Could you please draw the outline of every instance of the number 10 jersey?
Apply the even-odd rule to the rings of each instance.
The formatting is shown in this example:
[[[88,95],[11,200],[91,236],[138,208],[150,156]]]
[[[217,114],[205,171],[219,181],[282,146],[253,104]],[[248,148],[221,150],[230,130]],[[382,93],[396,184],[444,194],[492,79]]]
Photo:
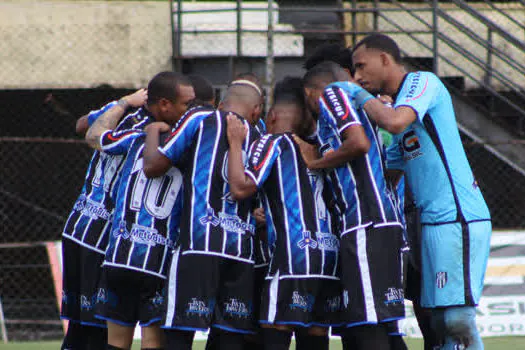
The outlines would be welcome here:
[[[103,265],[129,269],[153,275],[165,279],[168,264],[178,236],[180,214],[182,207],[182,175],[178,168],[171,167],[165,175],[149,179],[145,176],[143,169],[143,155],[145,134],[143,130],[135,129],[118,132],[109,131],[102,135],[101,142],[103,151],[112,154],[120,154],[125,155],[121,181],[118,189],[113,218],[109,244]]]

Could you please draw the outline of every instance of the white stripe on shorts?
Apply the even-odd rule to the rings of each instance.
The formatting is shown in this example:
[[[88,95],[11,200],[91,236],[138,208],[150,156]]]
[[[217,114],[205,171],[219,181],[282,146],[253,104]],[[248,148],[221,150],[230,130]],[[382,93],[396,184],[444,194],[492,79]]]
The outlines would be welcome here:
[[[358,261],[361,277],[364,297],[366,316],[368,322],[377,323],[378,320],[375,305],[370,274],[369,264],[368,259],[367,253],[366,230],[367,229],[361,228],[356,231],[356,237]]]
[[[166,320],[164,326],[168,327],[172,326],[174,315],[175,317],[176,299],[176,294],[177,274],[178,262],[180,254],[180,247],[177,247],[173,255],[168,278],[168,288],[167,301]]]
[[[278,288],[279,282],[279,271],[277,271],[277,272],[274,276],[270,284],[269,291],[269,299],[268,316],[268,320],[270,323],[274,323],[277,311]]]

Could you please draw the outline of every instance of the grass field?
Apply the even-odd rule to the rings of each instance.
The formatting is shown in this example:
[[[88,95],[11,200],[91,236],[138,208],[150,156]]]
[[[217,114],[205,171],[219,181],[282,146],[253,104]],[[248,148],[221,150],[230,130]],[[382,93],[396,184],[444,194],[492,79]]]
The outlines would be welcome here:
[[[525,349],[525,337],[499,337],[497,338],[485,338],[484,341],[486,350],[505,350],[509,349],[514,350]],[[16,342],[18,343],[0,344],[0,350],[56,350],[60,349],[60,342]],[[423,348],[422,341],[415,339],[406,339],[410,350],[418,350]],[[335,340],[331,344],[330,349],[339,350],[341,349],[340,341]],[[196,342],[193,348],[196,350],[200,350],[204,349],[204,342]],[[132,349],[140,349],[140,343],[135,343]]]

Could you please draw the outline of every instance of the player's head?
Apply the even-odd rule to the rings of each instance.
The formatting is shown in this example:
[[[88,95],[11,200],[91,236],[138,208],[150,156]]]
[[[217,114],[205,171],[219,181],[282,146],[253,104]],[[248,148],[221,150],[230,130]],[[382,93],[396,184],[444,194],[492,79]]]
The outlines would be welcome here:
[[[261,116],[264,110],[265,92],[263,88],[261,79],[254,73],[250,72],[244,72],[236,75],[232,82],[237,81],[243,81],[241,80],[249,81],[253,83],[258,87],[261,92],[260,105],[261,103],[260,111],[261,109]]]
[[[196,97],[190,80],[185,76],[179,73],[166,71],[159,73],[151,79],[148,85],[148,97],[147,106],[150,111],[157,120],[165,122],[169,124],[174,124],[186,111],[190,102]]]
[[[327,85],[337,81],[348,81],[350,78],[348,72],[338,64],[331,61],[325,61],[308,70],[303,79],[307,105],[315,117],[319,114],[320,110],[319,103],[319,99]]]
[[[388,36],[383,34],[373,34],[366,37],[362,40],[354,47],[352,56],[354,68],[354,79],[364,88],[373,94],[383,93],[388,80],[389,80],[395,70],[403,69],[400,49],[394,40]]]
[[[259,120],[261,113],[261,102],[262,90],[254,83],[248,80],[241,79],[232,81],[229,86],[224,97],[219,105],[219,110],[234,112],[245,118],[250,124],[255,125]]]
[[[331,61],[338,64],[346,70],[350,74],[348,75],[353,75],[352,53],[351,50],[344,47],[338,44],[324,44],[317,47],[313,54],[306,60],[303,66],[306,70],[310,70],[315,66],[323,62],[327,61]]]
[[[268,132],[273,133],[292,132],[302,136],[304,129],[305,119],[305,102],[303,85],[301,78],[290,77],[286,77],[276,84],[274,90],[273,104],[268,114],[266,121]]]
[[[195,99],[193,102],[194,105],[206,105],[215,106],[215,91],[212,84],[207,79],[200,75],[195,74],[191,74],[187,76],[191,83],[193,87],[195,94]]]

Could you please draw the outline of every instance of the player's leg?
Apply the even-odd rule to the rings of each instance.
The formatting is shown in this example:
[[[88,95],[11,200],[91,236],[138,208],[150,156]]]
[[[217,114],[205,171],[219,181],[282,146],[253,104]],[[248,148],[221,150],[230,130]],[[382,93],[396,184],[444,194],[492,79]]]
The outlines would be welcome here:
[[[142,349],[164,349],[165,344],[164,333],[159,326],[162,319],[164,310],[164,290],[165,280],[152,275],[140,274],[140,279],[135,280],[138,287],[141,282],[140,293],[140,304],[138,314],[139,325],[141,326],[141,345]]]
[[[138,320],[138,309],[140,305],[140,291],[137,287],[137,281],[136,272],[122,268],[106,267],[102,268],[98,298],[95,310],[96,318],[107,321],[108,329],[107,345],[119,349],[128,349],[131,347],[135,327]]]
[[[111,321],[107,321],[108,329],[108,339],[107,344],[117,349],[126,349],[126,350],[130,349],[133,341],[134,326],[126,326],[115,323]]]
[[[292,328],[287,326],[273,325],[262,325],[262,330],[264,345],[264,350],[288,350],[290,347],[293,332]]]
[[[385,323],[388,332],[391,350],[408,350],[408,349],[403,339],[403,334],[399,328],[399,326],[398,321],[395,321],[391,322]]]
[[[165,339],[164,332],[161,330],[159,322],[151,325],[141,327],[141,349],[144,350],[146,349],[151,350],[157,350],[164,349],[165,345]]]
[[[299,328],[295,330],[296,350],[312,350],[316,349],[323,350],[329,350],[329,343],[328,328],[322,327],[315,327],[303,328]]]
[[[350,327],[342,331],[343,343],[349,347],[344,347],[345,350],[365,350],[369,349],[380,350],[390,350],[390,338],[386,327],[382,324],[374,324],[372,325],[366,325]]]
[[[262,350],[263,346],[262,331],[259,325],[261,300],[262,291],[264,283],[268,270],[268,265],[262,265],[264,266],[254,267],[254,277],[253,300],[253,310],[254,330],[256,333],[252,335],[246,335],[245,340],[245,350]]]
[[[86,301],[86,306],[81,308],[81,319],[84,330],[86,350],[95,350],[102,349],[107,343],[108,332],[106,322],[95,317],[95,307],[99,299],[98,288],[102,270],[101,266],[104,260],[104,254],[98,252],[82,246],[82,251],[81,300]],[[100,295],[101,299],[105,296]]]
[[[80,323],[80,313],[81,307],[80,303],[81,273],[81,262],[80,245],[67,238],[62,238],[62,253],[63,269],[61,318],[69,320],[67,329],[61,349],[83,349],[84,343],[84,339],[83,328]]]

